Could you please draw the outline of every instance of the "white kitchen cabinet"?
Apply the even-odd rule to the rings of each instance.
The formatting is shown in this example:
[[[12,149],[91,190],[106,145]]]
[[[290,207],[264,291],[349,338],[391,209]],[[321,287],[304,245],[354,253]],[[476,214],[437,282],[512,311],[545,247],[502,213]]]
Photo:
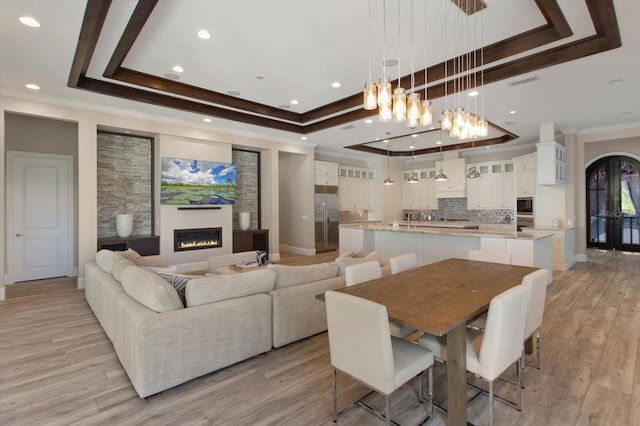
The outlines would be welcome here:
[[[339,186],[338,175],[338,170],[339,166],[338,163],[334,163],[321,161],[315,161],[315,185]]]
[[[536,180],[536,154],[535,153],[515,158],[514,161],[516,173],[516,197],[531,197],[535,196]]]
[[[514,185],[514,165],[513,161],[507,161],[505,162],[500,162],[492,163],[491,168],[491,207],[495,209],[513,209],[515,200]]]
[[[374,203],[374,175],[373,170],[349,167],[340,167],[339,174],[339,206],[340,210],[371,210],[375,208]]]
[[[462,198],[466,197],[466,159],[461,158],[459,159],[448,159],[440,161],[436,161],[436,172],[439,173],[441,169],[448,178],[448,180],[440,182],[436,180],[436,194],[437,198]]]
[[[469,210],[480,209],[487,209],[491,208],[491,179],[490,172],[491,168],[489,163],[485,163],[481,164],[467,165],[467,172],[473,165],[480,174],[480,177],[474,178],[467,178],[466,188],[467,194],[467,207]]]
[[[567,161],[566,154],[566,148],[556,142],[537,143],[537,155],[536,168],[537,184],[544,185],[561,185],[566,183],[566,165]]]
[[[402,205],[403,209],[437,209],[438,205],[435,193],[435,169],[423,169],[419,170],[403,171],[402,190]],[[408,183],[408,180],[412,174],[418,178],[420,182],[414,183]]]

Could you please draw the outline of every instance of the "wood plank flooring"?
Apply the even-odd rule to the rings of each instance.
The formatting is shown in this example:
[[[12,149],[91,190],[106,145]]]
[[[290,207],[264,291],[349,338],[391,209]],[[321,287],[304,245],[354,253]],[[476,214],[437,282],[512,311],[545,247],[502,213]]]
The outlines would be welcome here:
[[[51,279],[7,286],[7,300],[0,302],[0,425],[331,425],[331,375],[327,337],[324,333],[253,358],[145,399],[140,399],[133,389],[110,344],[73,279]],[[640,256],[613,252],[589,251],[587,263],[579,263],[567,272],[554,272],[554,283],[549,287],[542,336],[542,369],[527,368],[522,413],[496,402],[496,425],[640,425]],[[416,424],[427,409],[417,401],[417,381],[401,389],[392,396],[393,418],[403,424]],[[339,375],[339,405],[343,407],[365,393],[367,389]],[[488,423],[487,397],[481,396],[469,405],[468,419],[478,426]],[[360,408],[353,408],[340,419],[340,425],[384,424]],[[445,368],[436,365],[436,400],[442,403],[446,393]],[[496,391],[513,398],[512,385],[500,382]],[[446,414],[437,410],[432,425],[446,425]],[[382,405],[380,398],[373,398],[372,403]]]

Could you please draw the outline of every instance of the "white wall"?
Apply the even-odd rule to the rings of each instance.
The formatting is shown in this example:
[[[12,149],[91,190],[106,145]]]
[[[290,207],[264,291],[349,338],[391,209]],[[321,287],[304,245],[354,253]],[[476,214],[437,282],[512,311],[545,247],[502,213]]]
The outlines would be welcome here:
[[[262,227],[270,230],[270,250],[275,258],[279,257],[278,158],[278,151],[309,155],[311,162],[307,172],[300,175],[313,188],[313,147],[300,146],[296,137],[292,135],[292,144],[284,143],[207,127],[197,124],[192,125],[159,117],[144,116],[130,111],[115,110],[78,108],[5,96],[0,96],[0,164],[5,165],[5,143],[4,118],[5,112],[37,116],[78,123],[78,245],[79,287],[84,287],[84,264],[95,259],[97,235],[97,182],[96,173],[97,133],[98,127],[131,131],[131,133],[180,140],[175,148],[165,148],[173,152],[183,153],[182,148],[193,149],[191,143],[214,144],[219,149],[223,144],[231,160],[231,149],[234,145],[248,147],[261,152],[262,164]],[[6,271],[5,201],[5,174],[0,172],[0,235],[4,243],[0,247],[0,271]],[[309,248],[313,247],[313,221],[296,224]],[[309,212],[313,211],[312,189],[309,194],[299,199]],[[169,218],[161,212],[160,221],[165,221]],[[0,296],[4,295],[4,286],[0,286]],[[227,225],[231,229],[230,218]]]

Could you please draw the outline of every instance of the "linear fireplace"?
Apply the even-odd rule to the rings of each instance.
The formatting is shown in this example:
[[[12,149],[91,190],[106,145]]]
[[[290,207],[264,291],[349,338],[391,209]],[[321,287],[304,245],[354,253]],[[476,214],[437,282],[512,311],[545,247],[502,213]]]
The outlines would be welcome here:
[[[174,229],[174,251],[176,252],[180,251],[195,250],[214,248],[222,247],[222,227],[216,228],[183,229]]]

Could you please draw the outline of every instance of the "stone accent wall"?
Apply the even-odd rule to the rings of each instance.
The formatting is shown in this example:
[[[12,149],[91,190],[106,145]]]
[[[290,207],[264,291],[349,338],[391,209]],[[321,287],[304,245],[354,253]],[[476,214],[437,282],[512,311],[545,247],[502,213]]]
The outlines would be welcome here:
[[[232,150],[232,162],[237,164],[236,183],[236,201],[233,207],[233,230],[239,230],[239,223],[238,216],[239,212],[250,212],[250,229],[260,229],[260,224],[259,217],[260,211],[259,207],[260,183],[260,153],[256,152],[240,150]]]
[[[152,235],[152,188],[152,140],[148,138],[99,132],[97,136],[97,172],[98,238],[111,237],[116,236],[115,219],[118,213],[132,213],[134,220],[133,235]]]
[[[432,214],[434,220],[446,219],[451,220],[465,220],[476,223],[483,224],[506,224],[513,223],[515,218],[513,209],[477,210],[467,210],[467,198],[442,198],[438,200],[438,210],[412,210],[417,217],[421,217],[421,215]],[[411,210],[403,210],[404,213]]]

